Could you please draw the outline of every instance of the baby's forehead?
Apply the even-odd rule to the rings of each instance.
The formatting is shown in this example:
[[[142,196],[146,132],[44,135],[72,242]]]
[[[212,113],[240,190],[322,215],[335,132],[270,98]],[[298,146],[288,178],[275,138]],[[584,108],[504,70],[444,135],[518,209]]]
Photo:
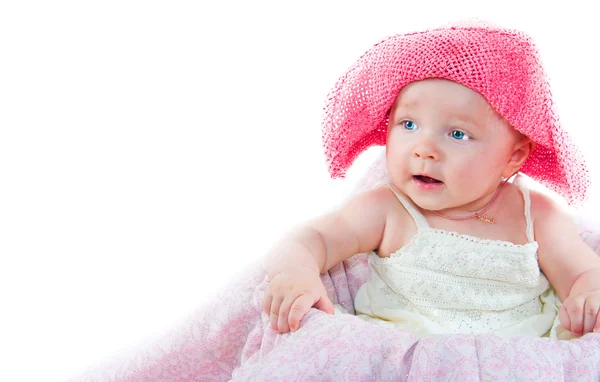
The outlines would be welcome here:
[[[398,94],[393,105],[392,110],[399,111],[413,111],[422,109],[444,114],[451,114],[464,117],[476,117],[487,118],[491,116],[496,116],[501,117],[481,94],[459,83],[444,79],[439,79],[435,78],[418,81],[413,82],[403,87]]]

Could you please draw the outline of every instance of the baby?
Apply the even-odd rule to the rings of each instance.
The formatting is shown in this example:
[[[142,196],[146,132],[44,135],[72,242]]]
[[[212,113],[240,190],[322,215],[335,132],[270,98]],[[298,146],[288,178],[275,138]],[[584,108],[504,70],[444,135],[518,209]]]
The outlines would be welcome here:
[[[270,282],[263,300],[263,311],[269,315],[272,328],[281,333],[298,330],[301,320],[313,306],[332,315],[336,309],[328,297],[319,275],[357,253],[369,253],[370,278],[358,291],[354,302],[357,315],[372,322],[395,326],[421,336],[436,333],[493,333],[505,336],[529,335],[569,338],[600,330],[600,259],[579,237],[577,228],[562,208],[545,194],[526,188],[522,173],[562,195],[569,203],[584,200],[589,183],[585,162],[555,117],[551,93],[536,49],[527,34],[481,24],[466,24],[387,38],[365,53],[336,84],[326,104],[323,136],[331,175],[341,177],[356,157],[371,145],[385,145],[388,182],[353,197],[339,209],[310,221],[288,233],[266,256],[265,265]]]

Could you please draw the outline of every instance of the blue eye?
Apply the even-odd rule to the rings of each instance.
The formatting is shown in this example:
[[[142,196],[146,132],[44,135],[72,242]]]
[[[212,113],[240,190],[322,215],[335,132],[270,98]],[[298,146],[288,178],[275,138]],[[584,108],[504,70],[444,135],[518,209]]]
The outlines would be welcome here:
[[[416,129],[417,127],[417,125],[412,121],[407,121],[409,120],[402,122],[403,127],[407,130],[411,131]]]
[[[459,130],[453,130],[451,133],[452,138],[459,140],[467,140],[471,138],[466,134],[463,132]]]

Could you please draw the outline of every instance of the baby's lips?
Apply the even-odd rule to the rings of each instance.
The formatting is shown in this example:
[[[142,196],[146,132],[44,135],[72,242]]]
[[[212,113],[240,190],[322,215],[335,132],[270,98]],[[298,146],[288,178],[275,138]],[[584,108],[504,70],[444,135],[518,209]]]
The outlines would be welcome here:
[[[426,175],[415,175],[414,177],[426,183],[444,183],[440,180]]]

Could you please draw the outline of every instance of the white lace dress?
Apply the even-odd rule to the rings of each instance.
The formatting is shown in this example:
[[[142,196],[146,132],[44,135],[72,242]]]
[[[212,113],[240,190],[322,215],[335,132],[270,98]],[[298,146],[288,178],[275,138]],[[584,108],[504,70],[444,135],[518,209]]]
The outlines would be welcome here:
[[[521,336],[545,336],[564,339],[570,338],[570,333],[558,327],[557,315],[560,303],[547,279],[541,271],[537,259],[538,244],[534,241],[530,213],[530,199],[528,189],[516,182],[524,196],[528,243],[523,246],[504,241],[482,239],[445,230],[430,228],[422,215],[409,199],[399,194],[395,194],[415,220],[418,231],[408,244],[394,253],[388,258],[381,258],[374,252],[369,255],[370,279],[358,290],[355,300],[355,309],[358,316],[366,320],[407,330],[419,337],[435,333],[492,333],[506,337]],[[338,313],[346,312],[339,306],[335,306]]]

